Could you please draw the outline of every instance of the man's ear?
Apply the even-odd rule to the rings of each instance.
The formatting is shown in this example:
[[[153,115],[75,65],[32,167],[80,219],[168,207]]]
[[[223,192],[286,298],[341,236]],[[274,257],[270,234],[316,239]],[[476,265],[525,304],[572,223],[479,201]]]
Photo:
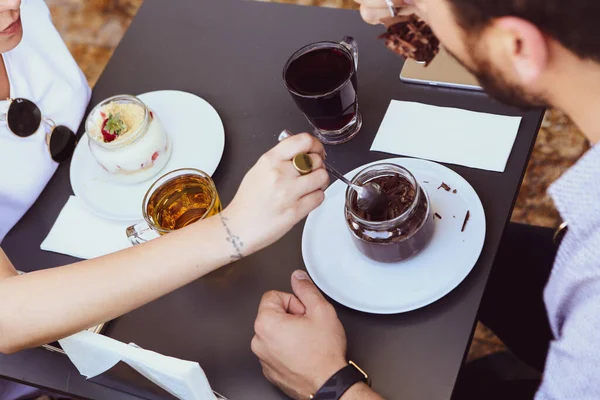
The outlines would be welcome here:
[[[549,52],[548,43],[544,34],[537,26],[526,20],[515,17],[502,17],[493,21],[490,27],[490,31],[494,33],[494,39],[491,44],[500,48],[491,50],[489,54],[493,54],[493,57],[504,57],[508,60],[493,60],[495,65],[512,65],[517,78],[523,86],[528,86],[538,79],[547,66],[549,57]]]

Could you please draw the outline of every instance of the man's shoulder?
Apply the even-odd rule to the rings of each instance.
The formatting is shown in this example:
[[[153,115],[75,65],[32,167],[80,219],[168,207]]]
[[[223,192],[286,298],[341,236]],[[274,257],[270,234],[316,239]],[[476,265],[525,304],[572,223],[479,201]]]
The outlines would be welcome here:
[[[600,173],[600,144],[596,144],[571,168],[560,177],[549,189],[549,193],[562,217],[569,225],[569,234],[581,237],[587,237],[596,227],[600,226]]]

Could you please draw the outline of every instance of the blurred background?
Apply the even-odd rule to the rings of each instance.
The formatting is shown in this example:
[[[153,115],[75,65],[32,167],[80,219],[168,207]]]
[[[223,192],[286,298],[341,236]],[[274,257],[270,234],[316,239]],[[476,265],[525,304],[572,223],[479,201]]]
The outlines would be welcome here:
[[[92,87],[96,82],[144,0],[46,0],[51,10],[55,24]],[[560,218],[550,199],[545,193],[547,188],[588,149],[589,145],[586,140],[564,114],[557,110],[549,110],[546,114],[522,188],[512,217],[513,221],[556,228],[561,223]],[[468,359],[474,359],[503,349],[502,343],[486,328],[479,324]],[[316,6],[357,9],[356,4],[351,0],[260,0]]]

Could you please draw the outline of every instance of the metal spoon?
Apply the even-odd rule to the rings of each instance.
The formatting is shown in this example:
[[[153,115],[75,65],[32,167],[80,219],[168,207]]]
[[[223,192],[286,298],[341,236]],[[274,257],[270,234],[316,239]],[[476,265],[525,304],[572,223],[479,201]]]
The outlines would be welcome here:
[[[382,192],[381,186],[376,183],[367,183],[364,185],[360,185],[354,184],[347,179],[338,171],[326,162],[324,160],[324,164],[328,172],[340,180],[354,190],[357,194],[357,206],[364,211],[379,211],[388,205],[388,198],[386,194]],[[278,140],[281,141],[293,135],[289,130],[283,130],[279,136]]]
[[[387,196],[382,190],[379,184],[375,183],[367,183],[361,186],[354,184],[347,179],[338,171],[332,167],[327,162],[323,162],[328,172],[357,192],[357,206],[364,211],[378,211],[387,206],[389,201]]]

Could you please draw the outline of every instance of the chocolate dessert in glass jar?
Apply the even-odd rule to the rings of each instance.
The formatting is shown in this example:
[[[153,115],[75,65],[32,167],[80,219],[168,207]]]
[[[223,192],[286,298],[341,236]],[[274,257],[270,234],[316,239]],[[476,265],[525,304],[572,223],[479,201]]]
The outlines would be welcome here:
[[[429,243],[434,231],[434,222],[428,194],[423,187],[408,170],[398,165],[387,163],[381,163],[366,168],[359,172],[351,182],[360,186],[371,182],[379,184],[387,198],[384,206],[364,211],[358,207],[356,192],[349,187],[346,192],[345,214],[347,225],[349,229],[354,243],[363,254],[375,261],[388,263],[406,260],[414,256],[424,249]]]

